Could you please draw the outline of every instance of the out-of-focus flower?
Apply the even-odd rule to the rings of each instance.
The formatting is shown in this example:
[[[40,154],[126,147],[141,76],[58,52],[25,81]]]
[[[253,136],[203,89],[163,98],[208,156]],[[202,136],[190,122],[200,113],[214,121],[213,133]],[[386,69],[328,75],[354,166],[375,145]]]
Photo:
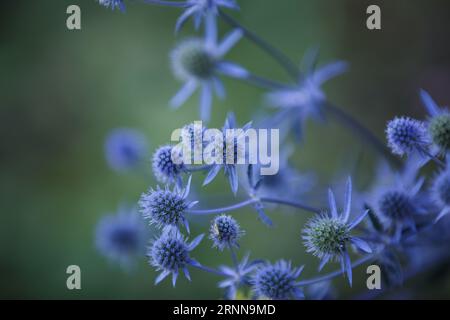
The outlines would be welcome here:
[[[221,251],[225,248],[235,247],[239,247],[238,241],[241,236],[245,233],[240,227],[238,223],[233,217],[226,215],[220,215],[215,218],[212,223],[210,229],[210,238],[213,242],[213,246],[219,248]]]
[[[225,94],[224,86],[218,76],[220,74],[236,78],[244,78],[248,76],[248,72],[242,67],[234,63],[223,60],[224,55],[237,43],[242,36],[242,31],[236,29],[227,35],[221,43],[217,43],[217,30],[211,18],[207,18],[207,24],[212,28],[208,28],[204,39],[187,39],[178,44],[171,54],[172,67],[175,74],[184,84],[177,94],[171,99],[170,104],[173,108],[178,108],[185,103],[188,98],[200,87],[200,116],[202,120],[208,121],[210,117],[210,111],[212,103],[213,92],[215,92],[219,98],[223,98]]]
[[[193,18],[195,28],[198,29],[202,21],[206,15],[210,14],[217,17],[219,7],[222,7],[235,10],[239,9],[237,3],[233,0],[193,0],[175,1],[153,0],[142,0],[147,3],[165,6],[176,7],[184,9],[183,13],[177,20],[175,29],[178,32],[188,19],[191,17]]]
[[[189,233],[189,226],[188,221],[185,216],[187,210],[193,207],[198,201],[190,202],[186,199],[188,197],[190,189],[191,178],[190,177],[184,190],[176,189],[172,191],[166,186],[163,190],[158,186],[155,191],[152,187],[147,193],[143,193],[139,201],[140,211],[145,219],[149,219],[151,224],[155,224],[157,227],[162,228],[170,226],[178,228],[179,224],[184,224],[184,225]]]
[[[136,210],[131,208],[121,207],[116,215],[110,215],[103,217],[97,225],[95,238],[96,240],[96,246],[101,253],[110,259],[117,262],[124,267],[129,267],[133,260],[142,253],[145,245],[146,239],[145,225],[138,214]]]
[[[155,285],[159,283],[172,273],[172,283],[175,288],[177,278],[180,270],[183,270],[185,277],[189,280],[191,280],[189,272],[187,267],[190,265],[199,265],[199,263],[190,257],[190,252],[201,242],[203,235],[197,236],[192,242],[188,243],[185,238],[181,235],[177,229],[166,229],[159,238],[155,239],[151,245],[147,254],[150,260],[149,262],[152,266],[156,267],[158,271],[162,271],[155,281]]]
[[[111,131],[107,137],[105,143],[105,155],[107,162],[112,169],[121,172],[127,171],[140,165],[147,153],[147,143],[143,134],[133,129],[125,128],[119,128]]]
[[[277,300],[300,299],[304,299],[304,295],[302,289],[298,286],[296,281],[303,269],[303,267],[297,268],[292,268],[290,262],[284,260],[280,260],[273,264],[265,264],[257,269],[252,279],[252,288],[256,297]]]
[[[351,222],[349,222],[351,207],[351,198],[352,188],[351,179],[349,178],[347,184],[347,189],[345,199],[345,207],[343,212],[339,214],[333,192],[329,189],[329,200],[330,212],[319,215],[310,220],[303,231],[303,237],[307,251],[318,257],[321,261],[319,267],[319,271],[330,261],[340,261],[342,272],[347,275],[348,281],[352,286],[352,268],[347,246],[351,244],[357,248],[367,253],[372,253],[371,247],[362,239],[351,235],[351,231],[367,216],[368,209],[358,216]]]
[[[287,119],[297,134],[300,139],[305,122],[310,116],[319,121],[323,119],[323,106],[326,101],[326,96],[321,87],[326,82],[339,75],[343,74],[348,68],[348,64],[343,61],[339,61],[328,64],[315,70],[315,60],[307,69],[305,73],[300,76],[297,85],[284,88],[271,92],[266,95],[267,102],[274,107],[281,108],[279,119]]]
[[[435,146],[444,154],[450,151],[450,112],[447,107],[440,108],[437,104],[432,98],[425,90],[421,90],[420,93],[422,101],[427,110],[429,114],[430,118],[428,122],[428,131]]]

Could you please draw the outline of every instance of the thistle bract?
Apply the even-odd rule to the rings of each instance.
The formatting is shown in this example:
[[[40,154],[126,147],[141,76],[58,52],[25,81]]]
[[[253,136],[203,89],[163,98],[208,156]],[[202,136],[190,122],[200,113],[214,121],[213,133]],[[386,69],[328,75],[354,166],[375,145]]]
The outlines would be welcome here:
[[[304,298],[303,291],[296,285],[296,280],[303,269],[303,267],[297,269],[291,267],[291,263],[283,260],[281,260],[273,264],[266,264],[258,269],[257,270],[252,280],[252,285],[254,293],[259,297],[277,300],[300,299]]]

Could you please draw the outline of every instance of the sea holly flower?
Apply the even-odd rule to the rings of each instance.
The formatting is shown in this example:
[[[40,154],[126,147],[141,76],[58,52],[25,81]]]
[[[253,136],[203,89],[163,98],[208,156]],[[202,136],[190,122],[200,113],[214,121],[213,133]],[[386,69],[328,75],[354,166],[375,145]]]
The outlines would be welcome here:
[[[281,109],[280,114],[274,118],[279,120],[288,120],[295,132],[298,138],[301,138],[304,125],[306,120],[311,117],[317,120],[323,120],[323,107],[326,102],[326,96],[321,87],[326,82],[337,76],[342,74],[347,71],[348,67],[347,63],[343,61],[339,61],[327,64],[315,70],[315,61],[310,63],[305,73],[300,76],[296,85],[278,89],[266,95],[266,101],[273,106]]]
[[[172,146],[167,145],[161,147],[156,150],[153,156],[152,160],[152,164],[153,172],[157,180],[161,183],[170,184],[174,182],[179,189],[183,188],[182,187],[182,179],[181,174],[185,172],[186,169],[181,159],[182,155],[177,155],[175,151]],[[178,159],[174,159],[174,157],[178,157]]]
[[[304,295],[302,290],[298,285],[296,281],[303,269],[303,266],[299,268],[292,268],[290,262],[284,260],[280,260],[273,264],[267,263],[259,267],[256,271],[252,279],[252,288],[254,293],[257,298],[266,298],[275,300],[304,299]]]
[[[372,250],[368,244],[360,238],[351,235],[351,231],[367,216],[369,210],[366,210],[349,223],[351,211],[351,201],[352,185],[350,177],[347,182],[344,211],[339,214],[333,192],[330,188],[328,194],[330,211],[319,215],[310,220],[303,231],[303,238],[307,251],[318,257],[321,261],[319,267],[319,271],[330,261],[339,261],[341,265],[341,269],[342,273],[346,274],[350,285],[352,285],[352,268],[350,258],[348,252],[348,245],[352,245],[364,252],[371,254]]]
[[[144,248],[146,240],[146,233],[144,224],[134,208],[120,207],[117,214],[104,216],[99,222],[96,229],[95,239],[97,249],[105,256],[112,260],[117,262],[124,267],[129,267],[132,262],[132,259],[138,257],[142,252]]]
[[[188,243],[186,239],[175,229],[166,229],[161,236],[153,241],[148,251],[149,263],[161,272],[155,281],[155,286],[172,273],[172,284],[175,287],[180,268],[188,280],[191,280],[188,268],[189,265],[194,266],[199,266],[200,264],[195,260],[190,257],[190,252],[197,247],[203,238],[204,235],[197,236],[192,242]]]
[[[450,157],[447,156],[446,168],[437,174],[432,185],[431,196],[434,201],[437,205],[440,211],[435,221],[437,222],[439,220],[450,213]]]
[[[233,217],[226,215],[218,215],[213,221],[210,228],[210,238],[213,242],[213,246],[218,248],[219,250],[223,250],[224,248],[239,247],[238,241],[245,233],[240,227],[238,223]]]
[[[386,134],[388,142],[388,145],[391,149],[393,153],[401,156],[405,154],[408,155],[415,153],[424,156],[429,156],[430,154],[428,150],[430,145],[425,124],[420,121],[406,117],[397,117],[387,123]]]
[[[144,0],[146,3],[181,8],[185,11],[178,19],[176,23],[176,32],[178,32],[188,19],[192,17],[193,19],[195,28],[198,29],[202,21],[206,15],[210,14],[215,17],[218,13],[218,9],[221,7],[237,10],[239,8],[237,4],[234,0],[195,0],[175,1],[153,0]]]
[[[226,299],[232,300],[236,299],[238,289],[242,286],[246,286],[251,285],[251,277],[250,275],[255,269],[264,262],[261,260],[257,260],[249,261],[249,254],[246,254],[242,260],[234,267],[224,266],[220,266],[219,270],[225,275],[226,279],[219,282],[218,287],[227,290],[225,295]]]
[[[191,177],[190,177],[184,190],[180,190],[176,188],[174,190],[170,190],[167,186],[163,189],[158,186],[155,191],[152,187],[147,193],[143,193],[139,201],[140,211],[144,218],[150,220],[150,224],[153,224],[160,228],[170,227],[177,227],[181,224],[183,224],[189,233],[189,225],[185,215],[186,215],[186,211],[193,207],[198,201],[191,202],[187,200],[190,191]]]
[[[208,18],[206,23],[212,27],[207,29],[205,39],[193,38],[185,40],[178,44],[171,54],[172,68],[177,78],[184,82],[184,84],[178,93],[171,99],[170,104],[173,108],[178,108],[185,103],[188,98],[200,87],[200,116],[202,120],[208,121],[210,117],[210,111],[212,103],[213,91],[220,98],[225,97],[225,90],[221,81],[218,76],[220,74],[236,78],[244,78],[248,76],[248,72],[243,68],[234,63],[223,60],[224,55],[239,41],[242,36],[242,30],[235,30],[228,34],[221,43],[217,43],[217,31],[210,18]]]
[[[420,93],[422,101],[428,112],[430,117],[428,121],[428,132],[435,146],[444,154],[450,151],[450,111],[446,107],[440,108],[436,103],[429,94],[425,90],[421,90]]]
[[[225,121],[222,131],[223,138],[218,141],[210,141],[208,146],[211,146],[211,150],[222,150],[223,154],[206,155],[205,163],[211,164],[211,168],[208,172],[203,184],[206,185],[213,181],[223,167],[225,176],[227,176],[232,192],[236,195],[238,188],[238,183],[237,166],[241,160],[245,157],[245,138],[247,130],[251,128],[251,122],[248,123],[239,130],[234,130],[235,134],[227,134],[227,130],[232,129],[236,129],[236,121],[233,113],[229,113]],[[212,144],[220,144],[215,146]]]
[[[415,221],[418,216],[428,214],[430,210],[427,198],[421,191],[425,179],[418,176],[419,169],[428,162],[417,155],[409,158],[401,172],[393,172],[389,167],[385,168],[384,174],[378,178],[372,189],[366,196],[367,205],[373,210],[375,215],[379,220],[385,230],[391,233],[393,240],[397,242],[400,240],[402,233],[405,229],[416,230],[416,223]]]
[[[123,12],[125,12],[125,5],[123,1],[124,0],[98,0],[99,4],[103,6],[112,10],[119,9]]]
[[[135,168],[140,165],[147,153],[147,143],[143,134],[136,130],[127,128],[119,128],[111,131],[108,135],[105,142],[105,155],[107,162],[111,169],[120,172],[128,171]]]

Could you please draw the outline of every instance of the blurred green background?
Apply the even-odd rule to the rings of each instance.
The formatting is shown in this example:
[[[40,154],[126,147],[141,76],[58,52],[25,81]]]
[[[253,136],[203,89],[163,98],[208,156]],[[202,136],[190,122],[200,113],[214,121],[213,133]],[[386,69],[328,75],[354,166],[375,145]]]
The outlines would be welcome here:
[[[0,261],[0,298],[138,298],[147,299],[184,298],[199,299],[220,297],[216,277],[192,270],[192,284],[181,278],[174,290],[167,280],[157,287],[152,284],[156,274],[143,257],[134,273],[128,274],[106,260],[96,252],[93,241],[95,225],[103,214],[114,211],[121,202],[135,203],[143,191],[156,184],[147,165],[147,174],[118,175],[107,167],[103,153],[104,137],[114,127],[132,127],[141,130],[148,138],[151,149],[170,141],[171,131],[197,118],[197,98],[192,99],[177,112],[168,109],[168,99],[180,88],[170,71],[168,53],[175,43],[174,23],[180,12],[175,9],[150,6],[127,0],[127,14],[102,8],[94,0],[14,1],[0,4]],[[400,0],[378,1],[352,0],[240,0],[241,11],[232,15],[298,62],[307,48],[319,45],[321,49],[321,62],[342,58],[350,62],[352,71],[325,86],[330,100],[347,110],[383,139],[384,122],[398,114],[425,117],[417,95],[420,87],[428,89],[440,104],[450,104],[450,2],[446,0]],[[303,277],[316,275],[317,260],[305,255],[300,239],[300,229],[308,215],[273,211],[269,213],[277,227],[269,230],[259,222],[251,209],[235,212],[247,234],[242,240],[240,254],[251,249],[252,256],[270,259],[289,258],[296,265],[307,264]],[[326,184],[348,157],[364,150],[365,169],[373,162],[373,154],[348,131],[334,122],[323,127],[313,123],[308,127],[306,143],[295,153],[293,160],[301,170],[316,171],[321,182]],[[225,80],[228,96],[225,102],[214,103],[211,127],[220,127],[228,110],[235,110],[239,123],[247,122],[255,114],[268,112],[261,102],[262,91],[234,81]],[[228,57],[258,74],[281,80],[288,80],[282,70],[262,52],[244,39]],[[207,239],[194,252],[195,257],[207,266],[229,263],[229,256],[212,249]],[[228,185],[220,178],[203,191],[217,201],[210,204],[216,206],[233,202]],[[370,31],[365,28],[366,9],[369,4],[379,4],[382,9],[382,31]],[[79,4],[82,11],[82,31],[66,30],[66,7],[71,4]],[[82,291],[66,290],[66,267],[72,264],[80,265],[82,272]],[[429,284],[417,297],[448,297],[450,285],[444,282],[439,285]],[[349,297],[363,287],[365,270],[358,268],[355,272],[355,288],[350,292],[341,277],[334,282],[345,291],[342,297]],[[206,232],[209,220],[194,223],[192,234]],[[189,22],[179,37],[190,35],[193,31]],[[363,169],[361,184],[371,171]]]

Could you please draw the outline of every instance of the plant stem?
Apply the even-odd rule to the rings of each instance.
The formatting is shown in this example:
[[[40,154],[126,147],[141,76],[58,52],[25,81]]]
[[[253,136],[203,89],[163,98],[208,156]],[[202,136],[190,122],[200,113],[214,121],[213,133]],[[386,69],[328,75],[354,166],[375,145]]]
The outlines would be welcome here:
[[[314,213],[318,214],[322,212],[320,209],[316,208],[297,202],[289,200],[281,199],[267,197],[263,197],[259,199],[263,202],[280,204],[289,206],[305,210]]]
[[[282,199],[266,197],[263,197],[259,199],[248,199],[239,203],[232,205],[220,208],[208,209],[203,209],[193,210],[193,209],[186,211],[190,214],[197,215],[205,215],[221,213],[233,211],[252,204],[258,203],[259,201],[269,203],[273,203],[280,204],[297,208],[317,214],[321,212],[321,210],[298,202]]]
[[[300,74],[297,66],[285,55],[280,51],[273,46],[268,43],[260,37],[245,27],[228,15],[221,10],[219,10],[219,16],[228,24],[232,27],[240,29],[243,33],[246,38],[253,42],[278,62],[295,81],[297,81]]]
[[[190,214],[197,215],[205,215],[221,213],[226,212],[233,211],[252,204],[257,202],[257,200],[253,199],[249,199],[242,202],[238,203],[237,204],[225,207],[212,209],[208,209],[188,210],[189,215]]]
[[[398,159],[394,157],[384,143],[380,140],[371,132],[363,125],[357,120],[347,113],[340,108],[329,103],[325,103],[325,107],[336,119],[340,121],[349,128],[353,130],[370,143],[375,150],[385,158],[392,162],[395,166],[400,167],[401,163]]]
[[[233,264],[236,270],[236,272],[240,273],[239,272],[239,265],[236,253],[232,245],[229,245],[229,249],[231,254]]]
[[[200,270],[214,274],[221,276],[227,277],[225,276],[228,276],[224,273],[218,270],[208,267],[201,265],[193,264],[192,266]]]

